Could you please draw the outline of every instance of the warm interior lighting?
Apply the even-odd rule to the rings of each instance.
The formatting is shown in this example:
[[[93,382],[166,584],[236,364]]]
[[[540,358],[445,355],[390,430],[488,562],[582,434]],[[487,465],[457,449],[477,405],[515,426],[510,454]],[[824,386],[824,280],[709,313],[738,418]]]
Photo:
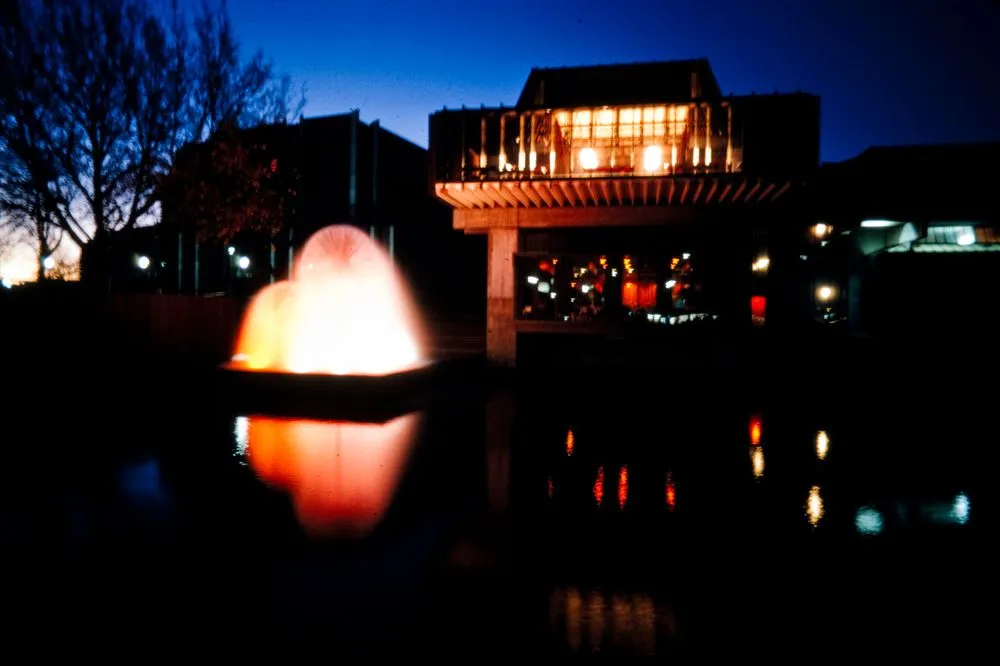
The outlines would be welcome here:
[[[556,167],[556,153],[553,149],[549,154],[549,170],[550,174],[554,174]]]
[[[518,170],[524,171],[526,167],[526,154],[523,150],[519,152],[518,159]]]
[[[835,288],[830,285],[822,285],[817,288],[816,294],[819,301],[824,302],[828,302],[834,299],[836,294]]]
[[[671,146],[671,166],[676,168],[678,156],[678,150],[676,145]]]
[[[700,160],[700,147],[696,144],[693,149],[693,155],[692,160],[694,166],[699,166]]]
[[[240,369],[344,375],[382,375],[414,368],[422,362],[419,325],[412,299],[387,254],[366,234],[353,226],[339,225],[320,230],[306,243],[294,265],[293,278],[267,286],[254,297],[246,312],[234,353],[234,365]]]
[[[579,157],[581,168],[585,170],[593,170],[599,167],[599,160],[597,152],[592,148],[585,148],[580,151]]]
[[[662,169],[663,165],[663,151],[661,147],[657,145],[652,145],[645,148],[643,158],[643,166],[646,171],[658,171]]]
[[[828,235],[831,230],[831,227],[824,223],[819,223],[813,226],[813,232],[814,236],[818,238],[822,238]]]
[[[754,273],[765,274],[768,272],[769,266],[769,258],[765,255],[761,255],[753,262],[752,266],[752,270]]]
[[[705,150],[705,167],[710,166],[712,161],[712,150],[710,146],[707,146]]]
[[[376,528],[389,507],[408,460],[421,418],[418,412],[402,416],[383,424],[331,422],[251,416],[245,419],[246,455],[251,467],[264,482],[287,491],[291,497],[298,520],[309,534],[329,536],[363,536]]]
[[[536,169],[537,165],[537,155],[536,151],[531,151],[529,154],[529,168],[532,172]]]

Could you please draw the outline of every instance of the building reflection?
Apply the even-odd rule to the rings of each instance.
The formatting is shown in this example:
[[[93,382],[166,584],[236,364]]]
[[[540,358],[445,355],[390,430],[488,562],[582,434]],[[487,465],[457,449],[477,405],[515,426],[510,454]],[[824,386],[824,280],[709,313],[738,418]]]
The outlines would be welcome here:
[[[604,471],[602,465],[598,469],[596,478],[593,487],[593,495],[599,508],[602,504],[604,491]]]
[[[485,422],[487,490],[490,505],[494,511],[500,514],[505,512],[509,504],[510,468],[510,450],[515,412],[515,404],[513,396],[506,392],[498,392],[489,398],[486,405]],[[551,479],[549,485],[549,496],[552,496],[553,489]]]
[[[379,524],[390,505],[409,458],[422,414],[411,413],[384,423],[354,423],[252,416],[245,419],[245,445],[237,436],[237,450],[242,446],[251,467],[260,479],[269,485],[283,489],[291,496],[298,520],[308,534],[320,536],[364,536]],[[244,427],[238,419],[236,432],[241,436]]]
[[[765,466],[764,454],[762,446],[756,445],[752,445],[750,448],[750,457],[752,465],[753,474],[755,478],[760,479],[763,477]]]
[[[813,527],[817,527],[824,514],[824,505],[819,486],[813,486],[809,492],[806,504],[806,515],[809,522]]]
[[[576,587],[554,590],[550,596],[549,611],[550,622],[556,636],[564,633],[566,647],[573,653],[617,652],[644,655],[656,654],[657,638],[672,638],[676,631],[676,624],[672,609],[658,605],[649,594],[606,593],[595,589],[585,595]]]
[[[821,430],[816,433],[815,441],[816,453],[819,460],[825,460],[828,454],[830,445],[830,440],[825,430]]]
[[[618,486],[618,497],[619,507],[622,511],[624,509],[628,499],[628,469],[627,465],[622,465],[619,471]]]

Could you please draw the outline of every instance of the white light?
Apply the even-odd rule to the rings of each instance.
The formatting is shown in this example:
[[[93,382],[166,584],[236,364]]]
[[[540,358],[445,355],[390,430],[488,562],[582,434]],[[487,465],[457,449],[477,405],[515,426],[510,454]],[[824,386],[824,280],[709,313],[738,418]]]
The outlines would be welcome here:
[[[856,514],[855,525],[857,530],[860,534],[868,536],[873,536],[881,533],[883,526],[883,519],[881,513],[875,509],[870,507],[861,507]]]
[[[11,280],[7,277],[3,277],[2,281],[2,285],[3,287],[8,289],[12,288],[13,284]]]
[[[976,240],[974,233],[966,232],[957,237],[957,244],[961,246],[965,246],[974,244]]]
[[[56,264],[55,260],[52,256],[48,256],[44,258],[42,263],[45,270],[50,270],[54,268]]]
[[[240,269],[244,270],[248,269],[250,265],[250,261],[249,257],[245,256],[241,256],[238,261],[238,265]]]
[[[613,268],[612,267],[611,272],[612,277],[617,277],[618,273],[618,272],[617,268]]]
[[[675,287],[677,283],[676,280],[671,279],[667,281],[664,285],[666,289],[671,289]]]
[[[581,291],[583,294],[587,294],[590,290],[590,285],[586,284],[582,284],[584,285],[581,285]]]
[[[645,148],[643,161],[644,169],[647,171],[657,171],[661,169],[663,164],[663,151],[661,147],[656,145],[652,145]]]
[[[682,255],[682,259],[685,260],[689,260],[691,256],[691,254],[689,253],[683,253]]]
[[[821,237],[827,234],[828,230],[829,230],[828,226],[824,223],[819,223],[814,226],[814,233],[817,237]]]
[[[955,521],[960,524],[964,524],[968,521],[970,509],[970,505],[969,498],[964,494],[959,494],[955,500],[952,511],[952,515]]]
[[[527,280],[528,284],[534,285],[538,284],[539,280],[538,276],[531,275],[526,278],[528,279]]]
[[[550,296],[552,299],[556,299],[557,295],[557,293],[556,292],[552,292],[551,291]]]
[[[882,219],[870,219],[861,221],[861,228],[886,228],[898,225],[900,222]]]
[[[592,148],[585,148],[581,150],[579,155],[581,167],[585,170],[591,170],[596,169],[599,165],[599,159],[596,151]]]
[[[150,259],[144,255],[137,258],[137,265],[139,269],[144,270],[148,269],[150,265]]]
[[[235,249],[233,246],[229,246],[227,249],[228,254],[229,256],[233,256],[235,253]]]
[[[834,294],[834,290],[831,286],[827,285],[823,285],[817,289],[817,296],[820,301],[826,302],[832,300]]]
[[[551,289],[551,284],[547,281],[542,281],[537,284],[537,289],[539,293],[549,293]]]

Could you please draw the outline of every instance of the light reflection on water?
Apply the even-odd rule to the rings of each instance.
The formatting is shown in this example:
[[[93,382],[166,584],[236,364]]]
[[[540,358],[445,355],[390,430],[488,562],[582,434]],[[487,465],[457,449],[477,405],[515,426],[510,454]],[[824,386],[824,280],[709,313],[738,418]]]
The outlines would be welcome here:
[[[357,423],[253,416],[236,418],[236,455],[247,461],[258,477],[267,484],[286,491],[292,498],[298,520],[307,533],[316,536],[362,536],[372,531],[381,521],[388,508],[409,458],[422,413],[411,413],[384,423]]]
[[[651,595],[643,593],[606,592],[596,589],[582,591],[574,586],[552,590],[549,600],[549,620],[553,636],[562,640],[570,652],[581,653],[619,652],[640,655],[654,655],[657,650],[657,638],[672,638],[676,632],[676,623],[672,609],[656,602]]]

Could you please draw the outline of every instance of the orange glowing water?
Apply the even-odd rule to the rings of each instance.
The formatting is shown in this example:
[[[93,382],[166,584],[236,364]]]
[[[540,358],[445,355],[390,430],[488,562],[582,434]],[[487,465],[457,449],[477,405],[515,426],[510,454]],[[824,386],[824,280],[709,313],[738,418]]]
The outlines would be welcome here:
[[[298,520],[307,533],[316,536],[364,536],[378,525],[390,505],[408,460],[421,415],[414,413],[399,417],[386,423],[350,423],[249,416],[247,431],[247,457],[256,474],[266,483],[290,493]]]
[[[251,302],[244,317],[233,358],[233,366],[240,369],[342,375],[383,375],[418,367],[423,359],[419,320],[410,294],[386,252],[358,228],[346,225],[337,225],[321,229],[309,239],[296,259],[290,280],[276,282],[260,291]]]

